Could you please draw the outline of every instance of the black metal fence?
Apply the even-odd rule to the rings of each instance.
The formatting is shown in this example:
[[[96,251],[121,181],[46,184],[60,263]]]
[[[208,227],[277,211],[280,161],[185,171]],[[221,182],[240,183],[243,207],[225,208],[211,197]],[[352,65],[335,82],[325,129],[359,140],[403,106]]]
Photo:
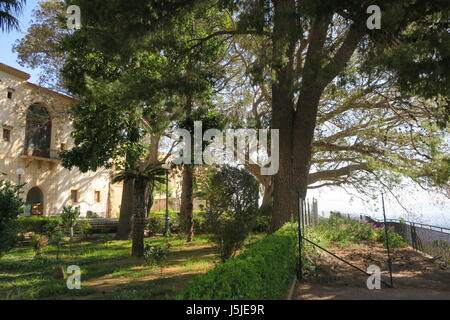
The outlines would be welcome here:
[[[318,203],[317,199],[313,198],[311,200],[309,199],[300,199],[299,202],[299,211],[300,209],[302,214],[301,214],[298,219],[300,219],[300,227],[303,228],[310,225],[314,226],[318,224],[319,219],[318,210]]]
[[[425,224],[414,222],[395,219],[387,219],[387,226],[393,227],[395,232],[401,234],[408,243],[415,249],[429,254],[436,258],[440,257],[443,260],[450,261],[450,229],[444,227]],[[367,216],[364,216],[363,218],[380,226],[383,222]]]
[[[368,272],[355,265],[330,251],[311,240],[307,238],[306,231],[305,227],[310,226],[314,227],[319,223],[319,219],[323,218],[318,215],[318,204],[317,200],[313,198],[312,201],[307,200],[299,198],[298,211],[297,219],[294,219],[299,222],[298,224],[298,240],[299,242],[298,246],[299,250],[298,271],[298,280],[302,282],[303,270],[303,264],[302,259],[304,247],[304,241],[314,246],[330,255],[353,268],[366,275],[371,276]],[[380,282],[389,287],[393,287],[391,267],[390,268],[390,284],[382,280]],[[350,214],[347,218],[351,219]],[[342,216],[339,212],[337,215]]]

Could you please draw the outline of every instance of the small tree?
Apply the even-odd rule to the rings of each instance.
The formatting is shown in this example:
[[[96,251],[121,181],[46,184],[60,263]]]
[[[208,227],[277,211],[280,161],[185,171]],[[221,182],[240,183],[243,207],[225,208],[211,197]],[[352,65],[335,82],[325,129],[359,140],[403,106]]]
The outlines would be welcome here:
[[[74,234],[74,230],[78,222],[79,221],[77,221],[80,215],[80,208],[78,207],[68,206],[64,206],[62,212],[60,216],[61,220],[61,224],[64,229],[68,232],[70,236],[70,240],[72,241]]]
[[[245,170],[229,166],[224,166],[212,173],[209,179],[209,187],[207,193],[207,197],[209,204],[209,210],[206,216],[207,230],[213,234],[212,239],[218,246],[221,258],[224,261],[233,256],[237,250],[241,248],[253,227],[258,211],[259,186],[255,178]]]
[[[115,182],[134,180],[134,190],[132,226],[132,251],[131,255],[137,257],[144,257],[144,232],[146,223],[147,207],[150,208],[153,201],[152,195],[155,183],[164,183],[164,179],[165,169],[159,164],[150,164],[143,171],[139,168],[123,170],[117,174],[113,180]],[[147,195],[151,198],[148,203],[146,197]]]
[[[15,243],[16,243],[18,230],[17,219],[18,215],[23,212],[23,201],[20,199],[19,194],[21,186],[14,186],[9,182],[0,179],[0,257],[1,257],[14,247]]]

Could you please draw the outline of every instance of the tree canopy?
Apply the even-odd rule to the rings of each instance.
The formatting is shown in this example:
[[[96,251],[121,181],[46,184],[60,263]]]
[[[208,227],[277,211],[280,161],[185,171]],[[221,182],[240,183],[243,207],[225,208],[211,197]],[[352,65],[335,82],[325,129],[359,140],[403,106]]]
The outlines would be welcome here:
[[[374,1],[346,0],[338,1],[290,0],[268,1],[234,0],[139,0],[133,1],[117,0],[107,5],[97,0],[74,0],[66,3],[80,6],[82,14],[82,28],[68,35],[62,43],[68,55],[63,72],[65,78],[71,79],[66,88],[82,99],[76,110],[81,119],[75,126],[76,147],[65,160],[68,166],[78,163],[86,170],[108,162],[125,146],[138,154],[145,150],[142,133],[159,127],[161,115],[175,114],[174,119],[190,115],[191,106],[212,105],[231,120],[229,125],[279,129],[280,171],[274,176],[259,180],[273,191],[274,206],[271,231],[278,229],[296,209],[298,196],[304,198],[308,189],[328,185],[352,185],[361,190],[370,190],[374,185],[370,182],[395,183],[399,175],[406,175],[424,187],[447,187],[449,174],[448,139],[450,56],[449,18],[450,4],[447,0],[386,0],[379,4],[381,11],[381,29],[369,29],[367,9]],[[83,154],[91,151],[94,161],[81,163]]]

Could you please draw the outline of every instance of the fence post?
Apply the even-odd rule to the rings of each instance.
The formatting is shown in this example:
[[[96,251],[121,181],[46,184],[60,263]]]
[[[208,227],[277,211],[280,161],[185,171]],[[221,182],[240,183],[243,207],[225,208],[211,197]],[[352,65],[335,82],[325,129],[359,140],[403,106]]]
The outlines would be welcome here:
[[[304,205],[303,200],[298,193],[298,244],[299,248],[298,273],[298,280],[301,281],[302,279],[302,257],[303,237],[302,231],[303,213],[303,209]]]
[[[392,268],[392,266],[390,252],[389,240],[387,227],[386,220],[385,208],[384,201],[384,197],[383,193],[381,193],[382,201],[383,212],[384,222],[384,226],[385,232],[386,242],[388,257],[388,262],[390,277],[390,282],[392,287],[393,287]]]

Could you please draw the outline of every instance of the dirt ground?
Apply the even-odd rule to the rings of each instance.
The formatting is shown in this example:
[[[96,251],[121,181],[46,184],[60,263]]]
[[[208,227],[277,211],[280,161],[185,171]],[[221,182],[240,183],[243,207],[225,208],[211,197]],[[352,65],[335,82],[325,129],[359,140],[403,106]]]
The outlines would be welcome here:
[[[450,266],[436,257],[432,257],[408,247],[404,248],[392,249],[391,253],[394,288],[390,288],[382,284],[381,290],[368,290],[367,285],[368,276],[358,271],[323,251],[311,256],[312,266],[307,271],[301,284],[297,284],[292,299],[305,300],[327,300],[331,299],[344,300],[391,300],[395,299],[406,300],[420,300],[425,299],[450,300]],[[370,265],[378,265],[382,271],[382,280],[389,283],[389,276],[386,250],[379,244],[369,244],[361,244],[343,248],[333,247],[330,251],[364,270]]]

